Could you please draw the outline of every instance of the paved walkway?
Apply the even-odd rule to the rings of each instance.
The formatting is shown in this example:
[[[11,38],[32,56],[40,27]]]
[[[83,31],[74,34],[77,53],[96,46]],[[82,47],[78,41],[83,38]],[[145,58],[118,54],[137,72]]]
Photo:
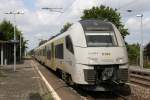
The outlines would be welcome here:
[[[25,60],[23,64],[20,64],[16,66],[16,72],[13,71],[13,65],[9,66],[4,66],[0,68],[0,100],[49,100],[49,94],[47,89],[36,70],[32,64],[30,60]]]

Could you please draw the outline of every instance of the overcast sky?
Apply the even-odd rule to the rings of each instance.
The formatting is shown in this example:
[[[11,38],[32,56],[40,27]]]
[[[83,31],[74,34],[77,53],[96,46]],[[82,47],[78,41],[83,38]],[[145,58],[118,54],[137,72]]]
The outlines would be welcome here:
[[[101,4],[115,8],[119,9],[120,14],[121,13],[122,17],[122,21],[125,26],[129,29],[130,35],[126,37],[126,41],[129,43],[136,43],[140,41],[140,18],[136,17],[137,14],[144,14],[143,21],[144,45],[150,41],[150,8],[149,3],[150,5],[150,0],[0,0],[0,22],[4,19],[10,20],[13,24],[13,16],[4,14],[5,12],[14,11],[23,11],[25,15],[18,15],[17,18],[17,27],[21,29],[25,38],[25,39],[29,40],[29,50],[36,47],[37,46],[40,39],[47,39],[53,35],[59,33],[59,32],[63,25],[67,22],[75,22],[79,20],[80,20],[80,16],[84,13],[82,13],[84,9],[88,9],[94,6],[100,6]],[[42,10],[41,7],[64,8],[61,10],[65,13],[51,12],[46,10]],[[133,12],[129,13],[130,12],[126,12],[126,10],[133,10]]]

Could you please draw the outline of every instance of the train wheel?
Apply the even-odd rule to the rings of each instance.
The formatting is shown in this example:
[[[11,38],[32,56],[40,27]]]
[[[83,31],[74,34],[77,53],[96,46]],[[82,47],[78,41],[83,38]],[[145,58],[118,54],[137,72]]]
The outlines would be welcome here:
[[[61,73],[62,77],[62,78],[66,83],[67,79],[67,74],[66,73],[62,71],[62,75]]]
[[[71,75],[68,75],[68,84],[72,86],[74,85],[74,82],[72,80]]]

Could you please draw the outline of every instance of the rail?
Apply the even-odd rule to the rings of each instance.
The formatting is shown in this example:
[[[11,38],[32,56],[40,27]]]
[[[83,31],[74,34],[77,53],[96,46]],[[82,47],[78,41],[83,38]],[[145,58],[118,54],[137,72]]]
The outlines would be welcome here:
[[[129,70],[130,76],[129,74],[130,78],[130,82],[134,84],[138,84],[138,85],[146,87],[150,87],[150,70],[148,69],[133,69],[133,68]]]

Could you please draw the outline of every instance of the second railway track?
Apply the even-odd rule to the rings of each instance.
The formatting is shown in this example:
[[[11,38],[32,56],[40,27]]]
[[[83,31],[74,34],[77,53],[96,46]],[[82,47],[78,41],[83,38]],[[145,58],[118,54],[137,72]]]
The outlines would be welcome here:
[[[132,69],[130,71],[130,82],[134,84],[139,85],[141,86],[150,88],[150,71],[137,69],[136,70]]]

